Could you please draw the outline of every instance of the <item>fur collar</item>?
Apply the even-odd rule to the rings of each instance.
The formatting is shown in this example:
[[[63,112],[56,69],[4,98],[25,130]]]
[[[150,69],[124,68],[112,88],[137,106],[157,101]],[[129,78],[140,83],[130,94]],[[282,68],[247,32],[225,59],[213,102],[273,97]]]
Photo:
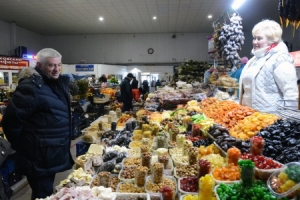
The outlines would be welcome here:
[[[33,76],[34,75],[41,76],[34,68],[30,67],[25,67],[27,68],[24,68],[19,72],[18,77],[18,81],[25,78],[29,78]]]

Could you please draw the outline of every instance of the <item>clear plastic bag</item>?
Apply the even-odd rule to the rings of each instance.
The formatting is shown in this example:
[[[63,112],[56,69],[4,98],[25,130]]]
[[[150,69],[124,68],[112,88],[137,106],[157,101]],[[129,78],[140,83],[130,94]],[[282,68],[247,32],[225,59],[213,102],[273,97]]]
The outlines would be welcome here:
[[[125,152],[121,152],[117,155],[116,162],[117,163],[121,163],[123,159],[127,157],[127,153]]]
[[[103,156],[103,161],[106,162],[111,160],[118,156],[118,152],[116,151],[112,151],[105,153]]]
[[[110,172],[114,170],[116,164],[116,160],[114,158],[113,160],[106,162],[102,165],[100,167],[98,171],[99,172],[105,171]]]

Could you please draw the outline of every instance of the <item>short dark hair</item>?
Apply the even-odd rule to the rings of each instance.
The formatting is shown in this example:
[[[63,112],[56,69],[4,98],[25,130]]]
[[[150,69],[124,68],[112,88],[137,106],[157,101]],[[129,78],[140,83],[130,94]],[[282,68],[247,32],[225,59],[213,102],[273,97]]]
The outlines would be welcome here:
[[[133,74],[132,73],[128,73],[127,76],[129,78],[134,78]]]

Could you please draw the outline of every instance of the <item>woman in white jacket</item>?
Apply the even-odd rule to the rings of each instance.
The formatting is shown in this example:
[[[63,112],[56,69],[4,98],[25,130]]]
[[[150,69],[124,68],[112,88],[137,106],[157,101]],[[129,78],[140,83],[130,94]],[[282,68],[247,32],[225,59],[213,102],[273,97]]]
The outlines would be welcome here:
[[[270,20],[264,20],[255,25],[252,31],[253,39],[253,45],[252,54],[254,55],[249,61],[242,72],[239,84],[240,94],[240,104],[251,107],[261,112],[276,113],[277,103],[281,100],[296,100],[298,96],[297,77],[293,59],[289,53],[285,43],[283,43],[281,38],[282,34],[282,30],[280,26],[277,22]]]

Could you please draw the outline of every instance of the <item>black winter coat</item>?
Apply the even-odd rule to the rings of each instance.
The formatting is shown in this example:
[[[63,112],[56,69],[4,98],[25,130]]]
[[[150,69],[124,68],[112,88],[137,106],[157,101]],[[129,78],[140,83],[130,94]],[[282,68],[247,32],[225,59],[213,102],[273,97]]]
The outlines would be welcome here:
[[[122,82],[120,88],[121,94],[121,98],[123,102],[124,102],[132,101],[133,98],[132,91],[129,78],[125,77]]]
[[[134,79],[133,78],[131,85],[132,89],[138,89],[138,80]]]
[[[71,135],[71,124],[70,97],[68,89],[69,78],[61,76],[56,80],[48,78],[44,73],[37,69],[29,68],[25,68],[20,72],[20,76],[19,84],[12,98],[8,104],[4,114],[2,123],[4,132],[8,140],[11,142],[12,148],[16,150],[16,165],[20,172],[25,175],[42,176],[53,174],[70,169],[74,163],[70,153]]]

